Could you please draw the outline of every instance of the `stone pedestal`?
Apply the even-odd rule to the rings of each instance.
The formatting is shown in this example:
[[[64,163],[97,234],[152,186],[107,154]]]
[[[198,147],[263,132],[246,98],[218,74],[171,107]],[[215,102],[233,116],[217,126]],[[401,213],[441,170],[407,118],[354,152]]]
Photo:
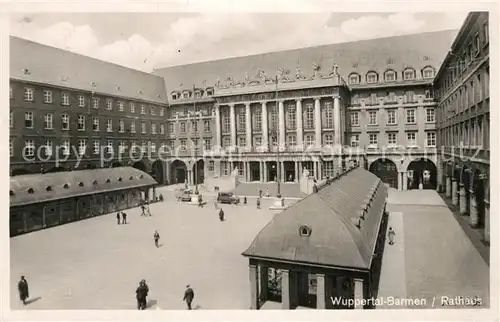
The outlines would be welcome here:
[[[452,194],[451,187],[451,179],[450,177],[446,177],[446,187],[445,194],[447,198],[450,198]]]
[[[461,215],[466,215],[468,211],[467,209],[466,196],[465,188],[462,183],[461,185],[460,183],[459,198],[459,210]]]
[[[457,185],[458,185],[456,180],[454,179],[452,179],[452,204],[455,206],[459,205],[458,204],[458,194]]]
[[[469,199],[470,205],[469,213],[470,217],[469,216],[470,225],[473,227],[477,227],[479,219],[478,216],[477,207],[476,198],[473,192],[471,191],[469,195]]]

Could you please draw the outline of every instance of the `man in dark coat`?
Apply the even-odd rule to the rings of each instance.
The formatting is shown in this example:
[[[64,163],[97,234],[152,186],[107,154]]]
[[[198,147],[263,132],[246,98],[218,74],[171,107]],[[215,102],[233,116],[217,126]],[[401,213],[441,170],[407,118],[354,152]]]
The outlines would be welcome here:
[[[127,222],[126,223],[127,214],[124,212],[122,212],[122,224],[126,224]]]
[[[149,290],[145,280],[143,278],[140,283],[138,288],[136,290],[136,294],[137,304],[138,310],[144,310],[146,309],[147,301],[147,297]]]
[[[160,237],[159,233],[157,232],[159,231],[155,231],[154,235],[154,239],[155,245],[158,249],[158,245],[160,244],[158,244]]]
[[[142,210],[141,216],[146,216],[145,209],[146,211],[145,205],[143,204],[141,204],[141,212]]]
[[[187,301],[186,302],[188,309],[188,310],[192,310],[191,304],[194,298],[194,292],[190,285],[187,285],[186,288],[186,292],[185,290],[183,301]]]
[[[119,226],[120,224],[120,212],[118,212],[117,215],[117,222]]]
[[[29,298],[29,291],[28,284],[24,276],[21,276],[21,279],[18,284],[18,289],[20,298],[24,305],[26,305],[26,299]]]
[[[219,217],[220,221],[224,221],[224,213],[222,207],[219,212]]]

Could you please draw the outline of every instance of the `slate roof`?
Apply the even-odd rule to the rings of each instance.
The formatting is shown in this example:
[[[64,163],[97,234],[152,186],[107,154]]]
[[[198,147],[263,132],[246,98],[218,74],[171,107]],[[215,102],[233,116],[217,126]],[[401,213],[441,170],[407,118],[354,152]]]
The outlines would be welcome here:
[[[105,94],[118,97],[123,97],[162,104],[166,103],[165,87],[163,78],[154,75],[67,51],[16,37],[10,36],[10,78],[29,82],[42,83],[85,91]]]
[[[236,82],[241,81],[258,79],[258,71],[264,71],[267,77],[273,79],[277,73],[278,67],[289,71],[289,75],[293,78],[296,73],[296,67],[300,67],[301,73],[308,78],[312,76],[315,61],[321,66],[320,74],[327,75],[331,71],[334,61],[338,66],[338,72],[345,81],[353,71],[359,73],[364,80],[364,75],[369,71],[376,71],[380,75],[388,69],[393,69],[398,72],[398,79],[406,67],[413,67],[417,72],[417,79],[421,77],[420,70],[427,66],[431,66],[437,71],[455,37],[457,30],[441,31],[368,40],[304,48],[247,56],[156,69],[153,73],[165,78],[166,91],[168,95],[175,90],[191,89],[194,85],[201,88],[215,85],[218,78],[222,84],[229,76]]]
[[[73,197],[97,193],[149,186],[157,184],[157,182],[148,174],[132,167],[118,167],[112,168],[93,169],[41,174],[34,174],[22,175],[10,177],[10,207]],[[33,193],[28,192],[30,188],[33,189]],[[46,187],[51,187],[49,192]],[[63,187],[67,184],[67,188]]]
[[[376,175],[362,168],[356,167],[322,188],[315,194],[310,195],[275,216],[258,234],[243,255],[248,257],[292,261],[312,265],[321,265],[362,269],[369,270],[387,197],[387,188]],[[363,209],[368,203],[373,194],[373,198],[364,220],[359,219],[361,229],[356,226]],[[309,237],[298,234],[300,226],[309,226],[311,232]]]

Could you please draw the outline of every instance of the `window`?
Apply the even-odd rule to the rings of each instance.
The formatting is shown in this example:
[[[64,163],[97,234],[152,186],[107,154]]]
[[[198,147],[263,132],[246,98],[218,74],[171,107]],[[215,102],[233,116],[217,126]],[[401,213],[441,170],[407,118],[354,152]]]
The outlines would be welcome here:
[[[52,97],[52,91],[48,90],[44,90],[44,103],[51,103],[53,102]]]
[[[292,147],[296,145],[296,139],[295,135],[289,135],[286,137],[286,141],[287,145]]]
[[[215,162],[211,160],[208,163],[208,171],[210,172],[214,172],[215,168]]]
[[[34,127],[33,112],[25,112],[25,128],[32,128]]]
[[[149,142],[148,144],[150,148],[150,150],[152,153],[156,153],[156,143],[154,142]]]
[[[207,89],[206,92],[207,97],[208,96],[212,96],[213,94],[213,90],[211,89]]]
[[[172,134],[174,133],[174,125],[173,123],[169,123],[168,125],[169,129],[169,133]]]
[[[135,121],[131,121],[130,128],[130,132],[132,133],[136,133],[136,126]]]
[[[146,132],[146,124],[143,120],[141,123],[141,133],[145,134]]]
[[[289,105],[287,109],[286,119],[286,123],[287,129],[292,130],[296,129],[296,106],[294,105]]]
[[[238,140],[238,146],[241,147],[245,147],[246,145],[246,137],[239,137]]]
[[[135,103],[131,102],[130,105],[130,113],[135,113]]]
[[[192,121],[191,125],[192,133],[194,134],[198,133],[198,121]]]
[[[305,136],[306,145],[307,147],[311,147],[315,145],[315,141],[314,136],[309,134]]]
[[[35,154],[35,145],[34,140],[26,140],[25,143],[25,152],[24,152],[26,156],[34,156]]]
[[[130,151],[133,153],[137,153],[138,146],[136,142],[137,141],[132,140],[131,142],[131,146]]]
[[[160,108],[160,116],[164,116],[165,108]]]
[[[435,121],[435,109],[433,108],[427,108],[426,111],[426,123],[434,123]]]
[[[255,146],[258,147],[262,146],[262,137],[254,137]]]
[[[396,75],[395,71],[391,70],[387,71],[386,70],[385,77],[385,81],[388,82],[395,81],[396,79]]]
[[[156,125],[155,123],[151,123],[151,134],[157,134],[156,129]]]
[[[196,91],[195,94],[195,98],[199,99],[200,97],[201,99],[201,93],[198,91]]]
[[[245,111],[243,108],[238,115],[238,132],[243,132],[245,131],[246,121]]]
[[[82,139],[78,140],[78,147],[79,155],[84,155],[86,151],[86,140]]]
[[[185,122],[181,122],[180,125],[180,133],[186,133],[186,124]]]
[[[61,95],[61,104],[65,106],[69,106],[70,105],[70,101],[69,94],[64,92]]]
[[[177,93],[173,93],[171,94],[172,100],[177,100],[178,98],[178,97]]]
[[[359,84],[359,82],[360,76],[357,74],[351,74],[349,77],[349,84]]]
[[[351,147],[359,147],[359,136],[360,138],[359,134],[352,134],[350,138],[350,143]]]
[[[306,114],[306,124],[305,128],[308,129],[313,129],[314,127],[314,110],[313,105],[309,103],[310,104],[307,104],[305,108]]]
[[[366,79],[367,83],[376,83],[378,81],[378,77],[377,73],[373,72],[369,72],[366,76]]]
[[[432,95],[431,90],[425,90],[425,98],[428,99],[432,99]]]
[[[120,101],[119,103],[118,101],[118,108],[120,112],[123,112],[124,110],[124,103]]]
[[[392,146],[397,144],[397,133],[387,133],[387,141],[388,145]]]
[[[406,112],[406,123],[409,124],[415,124],[416,122],[415,113],[415,109],[407,109]]]
[[[69,116],[66,114],[62,114],[61,117],[61,129],[64,130],[69,130],[70,125],[69,124]]]
[[[120,133],[124,133],[125,131],[125,125],[124,120],[119,120],[119,131]]]
[[[185,151],[186,150],[187,140],[185,139],[181,139],[180,142],[180,149],[181,151]]]
[[[92,101],[92,106],[94,109],[98,109],[99,107],[99,98],[93,98]]]
[[[209,120],[205,120],[204,123],[204,132],[209,132],[211,131],[210,122]]]
[[[85,107],[85,97],[83,95],[79,95],[78,98],[78,106],[81,107]]]
[[[24,91],[24,100],[27,101],[33,101],[34,99],[34,90],[31,88],[25,88]]]
[[[415,70],[414,70],[410,68],[408,69],[406,69],[403,73],[403,79],[406,80],[413,80],[415,77]]]
[[[171,140],[170,142],[169,140],[169,145],[171,150],[174,151],[175,149],[175,140]]]
[[[276,107],[274,107],[271,109],[270,118],[270,129],[273,130],[277,130],[278,128],[278,112]]]
[[[208,151],[209,150],[211,149],[211,140],[209,139],[205,139],[204,142],[204,149]]]
[[[46,156],[52,156],[53,154],[53,145],[51,140],[46,140],[44,147],[44,152]]]
[[[389,125],[393,125],[397,124],[396,111],[397,110],[388,110],[387,113],[387,124]]]
[[[436,145],[436,133],[434,132],[427,132],[426,135],[426,146],[429,147],[435,147]]]
[[[151,107],[150,110],[150,115],[156,115],[156,111],[155,107]]]
[[[146,153],[147,151],[147,144],[144,140],[143,142],[142,140],[140,148],[141,153]]]
[[[94,140],[93,143],[93,153],[96,154],[100,154],[100,141],[96,140]]]
[[[119,144],[119,151],[118,149],[119,154],[124,154],[126,149],[126,145],[125,141],[120,141]]]
[[[160,124],[160,134],[165,134],[165,125],[164,124]]]
[[[106,148],[106,152],[110,154],[112,154],[114,152],[113,141],[109,140],[107,142]]]
[[[107,132],[111,132],[113,131],[112,126],[112,119],[107,119],[106,130]]]
[[[63,140],[62,145],[62,154],[66,156],[70,155],[70,141],[68,140]]]
[[[54,129],[53,128],[53,114],[45,114],[44,117],[44,125],[45,129],[50,130]]]
[[[324,106],[325,112],[325,120],[324,124],[325,128],[329,129],[333,128],[333,107],[331,102],[326,102]]]
[[[351,126],[359,126],[359,113],[357,112],[351,112],[350,117],[351,122]]]
[[[227,148],[231,146],[231,142],[230,137],[224,137],[223,139],[222,146],[223,144],[223,148]]]
[[[145,115],[146,113],[146,109],[144,104],[141,104],[141,114]]]
[[[407,135],[407,146],[416,146],[416,133],[414,132],[408,132]]]
[[[377,112],[375,111],[369,111],[369,121],[368,125],[375,125],[379,124],[377,122]]]
[[[230,131],[230,116],[225,113],[222,118],[222,126],[223,124],[222,132],[225,133],[229,133]]]
[[[13,144],[13,140],[10,140],[9,143],[9,151],[10,157],[13,157],[14,155]]]
[[[183,96],[184,99],[188,99],[190,95],[190,93],[188,92],[183,92],[182,96]]]
[[[93,117],[93,123],[92,127],[93,131],[99,131],[99,124],[100,126],[99,118],[97,117]]]
[[[221,165],[222,175],[226,176],[229,175],[229,162],[225,161],[221,161]]]
[[[112,110],[113,106],[113,101],[111,99],[107,99],[107,110]]]
[[[375,145],[375,147],[378,143],[378,134],[374,133],[370,133],[369,136],[369,145]]]
[[[333,144],[333,134],[325,134],[325,145],[328,146],[332,146]]]
[[[259,132],[263,131],[262,130],[262,114],[260,109],[258,109],[255,111],[254,118],[255,116],[254,131]]]
[[[430,67],[423,69],[423,78],[426,79],[432,79],[434,76],[434,69]]]
[[[77,120],[77,130],[80,131],[84,131],[85,129],[85,116],[83,115],[78,115]]]

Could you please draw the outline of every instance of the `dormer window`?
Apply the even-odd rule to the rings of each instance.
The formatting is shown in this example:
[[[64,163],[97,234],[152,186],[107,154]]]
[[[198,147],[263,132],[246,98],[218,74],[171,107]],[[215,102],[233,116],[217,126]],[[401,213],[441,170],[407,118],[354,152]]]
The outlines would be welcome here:
[[[32,188],[30,188],[26,191],[30,194],[33,194],[34,193],[34,189]]]
[[[391,82],[396,81],[396,72],[392,70],[388,70],[387,72],[386,70],[384,77],[385,77],[385,81],[387,82]]]
[[[130,175],[129,180],[134,180],[134,178],[135,177],[131,176]]]
[[[79,182],[79,187],[84,187],[84,183],[83,182]]]
[[[183,99],[188,99],[190,97],[190,93],[186,91],[185,93],[184,91],[182,95]]]
[[[212,96],[213,94],[213,89],[207,89],[206,92],[207,97],[208,96]]]
[[[194,97],[198,99],[201,98],[201,92],[199,91],[195,91],[194,95],[196,96]]]
[[[52,191],[52,187],[51,186],[47,186],[46,189],[47,193],[48,192]]]
[[[403,79],[406,80],[411,80],[415,79],[415,70],[411,68],[407,68],[409,69],[404,70],[403,75]]]
[[[64,190],[65,189],[68,189],[69,187],[69,183],[68,185],[67,183],[63,185]]]
[[[369,72],[368,74],[367,72],[366,79],[367,83],[374,83],[378,82],[378,74],[375,72]]]
[[[425,67],[422,71],[422,77],[425,79],[430,79],[434,78],[434,68],[433,68],[429,66],[427,67]]]
[[[105,182],[109,184],[110,182],[111,184],[111,181],[108,177],[108,180],[107,178]]]
[[[360,80],[360,76],[358,74],[354,73],[349,76],[349,84],[359,84]]]
[[[177,100],[178,98],[178,94],[176,93],[172,93],[171,96],[172,100]]]
[[[97,186],[98,185],[98,181],[96,180],[93,181],[93,186]]]
[[[120,176],[118,179],[118,182],[122,182],[123,180]]]
[[[311,233],[311,228],[305,225],[304,225],[299,228],[299,232],[300,236],[305,237],[309,237]]]

